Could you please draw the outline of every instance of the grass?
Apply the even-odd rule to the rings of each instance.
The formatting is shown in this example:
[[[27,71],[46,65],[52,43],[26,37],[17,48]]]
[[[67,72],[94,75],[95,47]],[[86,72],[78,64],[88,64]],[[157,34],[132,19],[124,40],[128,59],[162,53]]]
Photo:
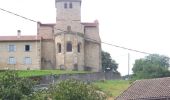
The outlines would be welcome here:
[[[51,75],[68,74],[83,73],[89,73],[91,72],[81,71],[72,71],[58,70],[16,70],[20,78],[21,77],[27,77],[36,76]],[[0,74],[4,72],[5,71],[1,71]]]
[[[123,91],[127,89],[130,85],[129,81],[123,80],[108,80],[104,81],[99,81],[94,83],[95,87],[96,86],[101,90],[106,93],[107,96],[110,97],[114,98],[121,94]]]

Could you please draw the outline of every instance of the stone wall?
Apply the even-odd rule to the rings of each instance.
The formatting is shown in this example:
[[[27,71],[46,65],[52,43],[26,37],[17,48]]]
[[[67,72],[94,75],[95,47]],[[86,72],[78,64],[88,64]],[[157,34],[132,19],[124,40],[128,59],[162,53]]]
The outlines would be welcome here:
[[[78,68],[78,70],[83,70],[84,64],[84,38],[78,35],[75,34],[77,33],[62,33],[64,34],[57,35],[55,39],[56,49],[57,53],[56,51],[56,65],[58,69],[61,69],[74,70],[76,66],[74,65],[76,64]],[[67,42],[70,42],[72,45],[72,50],[71,52],[67,52]],[[61,52],[58,52],[58,48],[57,44],[61,44]],[[80,48],[80,52],[77,51],[78,45],[78,43],[81,43]],[[61,66],[64,66],[64,68],[61,68]]]
[[[75,74],[71,74],[55,75],[42,76],[36,77],[31,77],[34,79],[38,79],[41,85],[42,84],[50,84],[56,82],[57,82],[68,79],[74,79],[83,81],[88,82],[98,81],[103,80],[112,80],[121,79],[120,75],[112,73],[113,72],[106,72],[108,73],[100,72],[95,72],[93,73],[85,73]]]
[[[91,68],[92,71],[97,71],[95,72],[101,71],[101,48],[100,44],[92,42],[93,41],[85,41],[85,67],[87,67]]]
[[[41,59],[41,69],[56,69],[56,62],[55,49],[55,45],[54,40],[51,39],[51,40],[46,39],[48,40],[43,40],[41,41],[42,45],[41,50],[41,56],[42,54]]]
[[[46,27],[44,24],[44,27],[41,23],[37,23],[37,35],[42,37],[44,39],[53,39],[54,33],[53,32],[54,30],[52,26],[50,26],[46,25]]]

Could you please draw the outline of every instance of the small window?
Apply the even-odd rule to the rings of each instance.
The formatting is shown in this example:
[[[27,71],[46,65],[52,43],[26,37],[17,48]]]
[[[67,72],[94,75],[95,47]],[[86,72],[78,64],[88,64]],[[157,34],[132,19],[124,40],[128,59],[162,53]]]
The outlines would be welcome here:
[[[30,45],[25,45],[25,50],[26,52],[30,51],[31,47],[30,49]]]
[[[61,53],[61,43],[56,44],[58,45],[58,53]]]
[[[32,62],[32,61],[30,57],[25,57],[24,60],[24,64],[31,64]]]
[[[67,42],[67,52],[72,52],[72,46],[71,42]]]
[[[70,32],[71,30],[71,26],[67,26],[67,31]]]
[[[72,3],[69,3],[69,8],[73,8],[73,7]]]
[[[67,6],[67,3],[64,3],[64,7],[66,10]]]
[[[8,64],[16,64],[16,59],[13,57],[9,57],[8,62]]]
[[[8,51],[11,52],[17,51],[16,50],[16,46],[14,45],[9,45],[8,47]]]
[[[82,43],[79,43],[78,42],[77,50],[80,54],[81,44]]]

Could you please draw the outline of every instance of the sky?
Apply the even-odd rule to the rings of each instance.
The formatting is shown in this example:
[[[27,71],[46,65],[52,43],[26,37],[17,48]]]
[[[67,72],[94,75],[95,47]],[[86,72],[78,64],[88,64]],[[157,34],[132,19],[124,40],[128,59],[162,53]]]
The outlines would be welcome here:
[[[163,55],[170,57],[170,24],[170,0],[82,0],[81,17],[82,22],[92,22],[97,19],[100,25],[100,34],[102,41],[116,45],[122,46],[133,49],[150,53],[155,53]],[[56,15],[55,0],[0,0],[0,8],[2,8],[16,13],[37,21],[44,23],[55,23]],[[17,35],[17,30],[21,30],[21,35],[35,35],[37,31],[36,23],[25,20],[2,11],[0,11],[0,36],[13,35]],[[130,55],[130,69],[132,68],[136,58],[137,59],[142,58],[148,55],[125,50],[104,44],[102,44],[102,49],[110,53],[112,57],[119,65],[118,71],[123,75],[128,74],[128,52]],[[132,73],[132,71],[129,72]]]

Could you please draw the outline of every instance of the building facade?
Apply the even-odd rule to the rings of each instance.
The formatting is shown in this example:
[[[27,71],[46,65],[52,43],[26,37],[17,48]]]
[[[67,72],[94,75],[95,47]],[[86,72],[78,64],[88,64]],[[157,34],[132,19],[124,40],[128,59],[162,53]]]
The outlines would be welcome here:
[[[38,38],[35,36],[0,36],[0,69],[14,69],[18,70],[33,69],[40,69],[41,63],[41,50],[40,52],[41,47],[40,38]]]
[[[34,56],[37,60],[33,60],[39,64],[39,67],[33,67],[30,69],[37,69],[35,68],[44,69],[52,69],[73,70],[82,70],[97,71],[101,71],[101,42],[99,34],[99,26],[98,21],[95,21],[91,23],[82,23],[81,20],[81,0],[56,0],[55,2],[56,8],[56,12],[57,16],[56,19],[56,23],[52,24],[43,24],[39,22],[37,24],[37,34],[37,38],[33,41],[32,42],[32,47],[31,48],[35,47],[34,53],[38,54],[39,57],[35,57],[38,55],[33,54]],[[18,39],[17,43],[10,41],[10,43],[17,45],[25,45],[23,41],[19,40]],[[4,41],[2,40],[0,43],[0,46]],[[6,56],[8,57],[9,52],[7,52]],[[8,43],[4,44],[8,46]],[[18,48],[21,46],[17,46]],[[26,68],[28,67],[24,67],[24,69]],[[26,54],[21,54],[24,55]]]

